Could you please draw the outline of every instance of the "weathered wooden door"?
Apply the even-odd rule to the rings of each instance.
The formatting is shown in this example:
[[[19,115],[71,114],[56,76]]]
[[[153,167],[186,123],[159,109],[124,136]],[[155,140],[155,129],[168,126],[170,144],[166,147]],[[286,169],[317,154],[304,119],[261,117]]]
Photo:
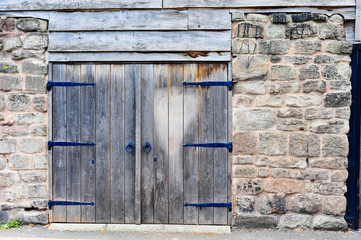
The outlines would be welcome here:
[[[226,203],[231,201],[231,171],[230,154],[227,148],[191,147],[184,147],[184,144],[213,143],[229,143],[231,138],[229,127],[230,117],[230,92],[226,86],[213,86],[183,85],[184,82],[227,81],[227,64],[53,64],[53,82],[68,82],[95,83],[95,86],[84,86],[52,87],[52,142],[95,143],[95,146],[88,145],[76,146],[52,146],[52,201],[59,201],[87,203],[95,202],[94,206],[90,205],[52,205],[52,222],[138,223],[201,224],[229,224],[230,214],[227,207],[212,207],[184,206],[185,203]]]

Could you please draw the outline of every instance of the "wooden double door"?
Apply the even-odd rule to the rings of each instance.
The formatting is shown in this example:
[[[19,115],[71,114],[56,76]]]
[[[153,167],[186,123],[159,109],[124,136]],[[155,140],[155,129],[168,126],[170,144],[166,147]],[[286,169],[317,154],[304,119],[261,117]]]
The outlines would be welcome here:
[[[230,224],[230,214],[228,207],[212,207],[184,206],[185,203],[222,203],[231,202],[231,154],[227,148],[195,147],[183,147],[187,143],[227,143],[231,141],[230,125],[231,91],[225,86],[213,86],[183,85],[184,82],[227,81],[227,64],[205,64],[52,64],[52,82],[70,82],[95,83],[95,86],[54,86],[51,91],[51,108],[52,128],[49,134],[52,142],[66,142],[95,143],[95,146],[53,146],[51,150],[52,158],[52,178],[51,201],[94,203],[94,205],[52,205],[51,222],[118,223],[208,224],[223,225]]]

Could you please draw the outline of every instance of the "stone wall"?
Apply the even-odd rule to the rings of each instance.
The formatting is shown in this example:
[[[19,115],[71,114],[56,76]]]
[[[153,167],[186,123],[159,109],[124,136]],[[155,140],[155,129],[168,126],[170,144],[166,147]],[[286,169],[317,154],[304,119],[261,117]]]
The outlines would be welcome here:
[[[48,223],[47,200],[47,151],[46,147],[47,135],[47,104],[46,83],[48,68],[46,50],[48,45],[47,22],[31,18],[21,18],[17,19],[1,17],[0,22],[0,126],[1,131],[0,146],[0,224],[9,219],[14,219],[28,223]]]
[[[346,191],[348,143],[346,134],[349,130],[350,104],[351,104],[350,83],[351,69],[349,65],[352,44],[345,41],[343,17],[339,15],[328,16],[316,14],[286,14],[280,13],[268,15],[233,13],[232,18],[233,23],[232,42],[234,91],[233,96],[233,190],[236,215],[233,222],[233,227],[250,228],[313,229],[326,230],[346,230],[347,225],[343,217],[346,209],[346,200],[344,196]]]

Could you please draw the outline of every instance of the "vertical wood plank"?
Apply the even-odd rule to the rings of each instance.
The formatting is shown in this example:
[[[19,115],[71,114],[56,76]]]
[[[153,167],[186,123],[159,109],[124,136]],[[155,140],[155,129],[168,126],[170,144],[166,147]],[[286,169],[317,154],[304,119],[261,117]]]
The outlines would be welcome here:
[[[81,93],[81,142],[95,142],[95,90],[96,86],[83,86],[80,91]],[[95,159],[95,146],[81,146],[81,201],[88,202],[95,202],[95,163],[91,162]],[[92,64],[83,64],[81,67],[81,81],[84,82],[91,83],[95,82],[95,66]],[[83,205],[85,206],[81,206],[81,218],[82,222],[90,223],[95,222],[95,206]]]
[[[199,94],[199,143],[207,143],[214,142],[213,136],[214,126],[214,108],[213,95],[214,87],[206,86],[200,86]],[[199,203],[204,203],[213,202],[214,177],[213,166],[214,149],[210,148],[199,148]],[[213,207],[201,207],[199,210],[199,224],[213,224]],[[201,64],[199,67],[199,81],[213,81],[213,66],[210,64]]]
[[[233,202],[232,193],[232,153],[228,151],[227,164],[227,193],[227,202]],[[228,110],[227,117],[227,124],[228,124],[227,128],[227,132],[228,142],[232,142],[232,91],[228,91],[227,98],[228,98],[227,105],[227,112]],[[228,68],[227,81],[232,81],[232,62],[228,63]],[[233,216],[232,212],[228,212],[228,225],[231,225]],[[231,209],[234,211],[234,208]]]
[[[80,158],[81,160],[80,151],[80,146],[66,146],[67,154],[67,201],[80,201],[80,168]],[[80,142],[80,101],[81,103],[80,94],[80,86],[75,86],[73,87],[68,87],[67,90],[67,141],[74,142]],[[80,65],[67,65],[67,82],[80,82]],[[80,222],[80,206],[67,206],[67,222]]]
[[[53,179],[48,179],[53,181],[53,201],[62,201],[66,200],[66,169],[66,148],[59,146],[55,146],[51,149],[53,156]],[[67,111],[66,98],[66,88],[59,87],[57,88],[52,88],[53,100],[53,141],[66,141],[66,122],[67,120],[66,115]],[[53,81],[66,81],[66,64],[53,64]],[[53,222],[66,222],[66,206],[52,206],[53,218]]]
[[[126,113],[124,111],[124,84],[125,80],[124,75],[124,65],[111,65],[111,102],[110,100],[111,108],[110,112],[111,114],[111,182],[111,223],[124,223],[124,161],[125,147],[126,145],[124,141],[124,118]]]
[[[140,75],[140,65],[135,65],[135,75],[133,80],[135,83],[135,108],[136,112],[135,123],[135,145],[137,146],[135,152],[136,153],[135,160],[135,196],[134,218],[136,224],[140,224],[141,222],[141,165],[141,153],[142,149],[141,142],[141,116],[142,112],[141,99],[142,89]]]
[[[154,215],[154,223],[168,223],[168,174],[169,174],[168,170],[169,166],[168,161],[168,121],[169,117],[168,112],[168,65],[164,64],[155,64],[154,67],[154,157],[158,158],[155,164],[155,192]]]
[[[142,90],[141,99],[142,114],[141,119],[141,138],[142,148],[147,141],[151,146],[154,146],[153,141],[153,97],[153,64],[141,64],[141,70],[140,74],[141,78],[141,86]],[[142,223],[153,223],[154,209],[154,179],[153,177],[154,173],[153,169],[154,163],[154,149],[147,153],[142,150],[141,161],[141,209]]]
[[[228,87],[221,86],[217,87],[217,85],[214,89],[214,141],[217,142],[223,143],[227,142],[228,138],[228,125],[227,121],[228,117],[227,105],[228,99]],[[214,202],[227,202],[228,198],[227,196],[228,184],[228,172],[227,168],[228,154],[228,149],[224,148],[215,148],[214,151]],[[226,225],[228,221],[228,208],[214,208],[214,224],[221,224]],[[223,64],[214,65],[214,81],[227,81],[227,65]]]
[[[136,76],[139,76],[139,68],[137,68],[133,65],[127,64],[124,67],[124,93],[125,97],[124,116],[124,144],[126,145],[131,141],[135,146],[135,150],[132,152],[124,152],[124,164],[125,168],[124,177],[124,183],[125,219],[125,223],[135,223],[135,160],[135,156],[136,152],[139,147],[135,141],[135,118],[136,114],[135,91],[135,80]]]
[[[53,195],[52,182],[53,176],[52,178],[53,170],[53,158],[52,151],[48,151],[48,188],[49,194],[48,198],[49,200],[53,200]],[[48,140],[52,140],[53,136],[52,129],[53,129],[53,125],[52,123],[53,119],[52,100],[52,91],[48,91],[48,130],[47,128],[48,136]],[[52,76],[53,70],[53,64],[49,62],[49,72],[48,77],[49,81],[53,81],[53,74]],[[49,222],[53,222],[53,211],[49,211]]]
[[[110,102],[110,65],[96,65],[96,137],[96,200],[95,204],[96,208],[96,223],[108,223],[110,219],[110,153],[110,108],[109,110]]]
[[[183,116],[183,78],[184,72],[183,65],[177,64],[171,64],[169,70],[169,223],[182,224],[184,221],[184,216],[183,181]]]
[[[198,114],[199,110],[198,99],[198,86],[186,86],[184,89],[184,143],[198,143]],[[198,203],[198,147],[186,147],[184,150],[184,199],[185,203]],[[184,224],[198,224],[198,207],[189,206],[184,208]],[[197,64],[186,64],[184,67],[184,81],[188,82],[192,82],[196,81],[197,75]]]
[[[356,11],[355,28],[355,41],[361,42],[361,0],[356,0]]]

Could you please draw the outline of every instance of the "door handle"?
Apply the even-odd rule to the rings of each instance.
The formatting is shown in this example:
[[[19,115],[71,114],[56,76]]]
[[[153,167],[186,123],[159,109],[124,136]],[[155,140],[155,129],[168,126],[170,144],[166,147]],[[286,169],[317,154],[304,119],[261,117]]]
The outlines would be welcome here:
[[[147,153],[149,153],[150,152],[152,148],[151,149],[151,144],[148,142],[146,142],[143,147],[143,151]]]
[[[134,151],[135,147],[133,143],[131,142],[129,142],[125,148],[126,151],[129,152],[129,153]]]

